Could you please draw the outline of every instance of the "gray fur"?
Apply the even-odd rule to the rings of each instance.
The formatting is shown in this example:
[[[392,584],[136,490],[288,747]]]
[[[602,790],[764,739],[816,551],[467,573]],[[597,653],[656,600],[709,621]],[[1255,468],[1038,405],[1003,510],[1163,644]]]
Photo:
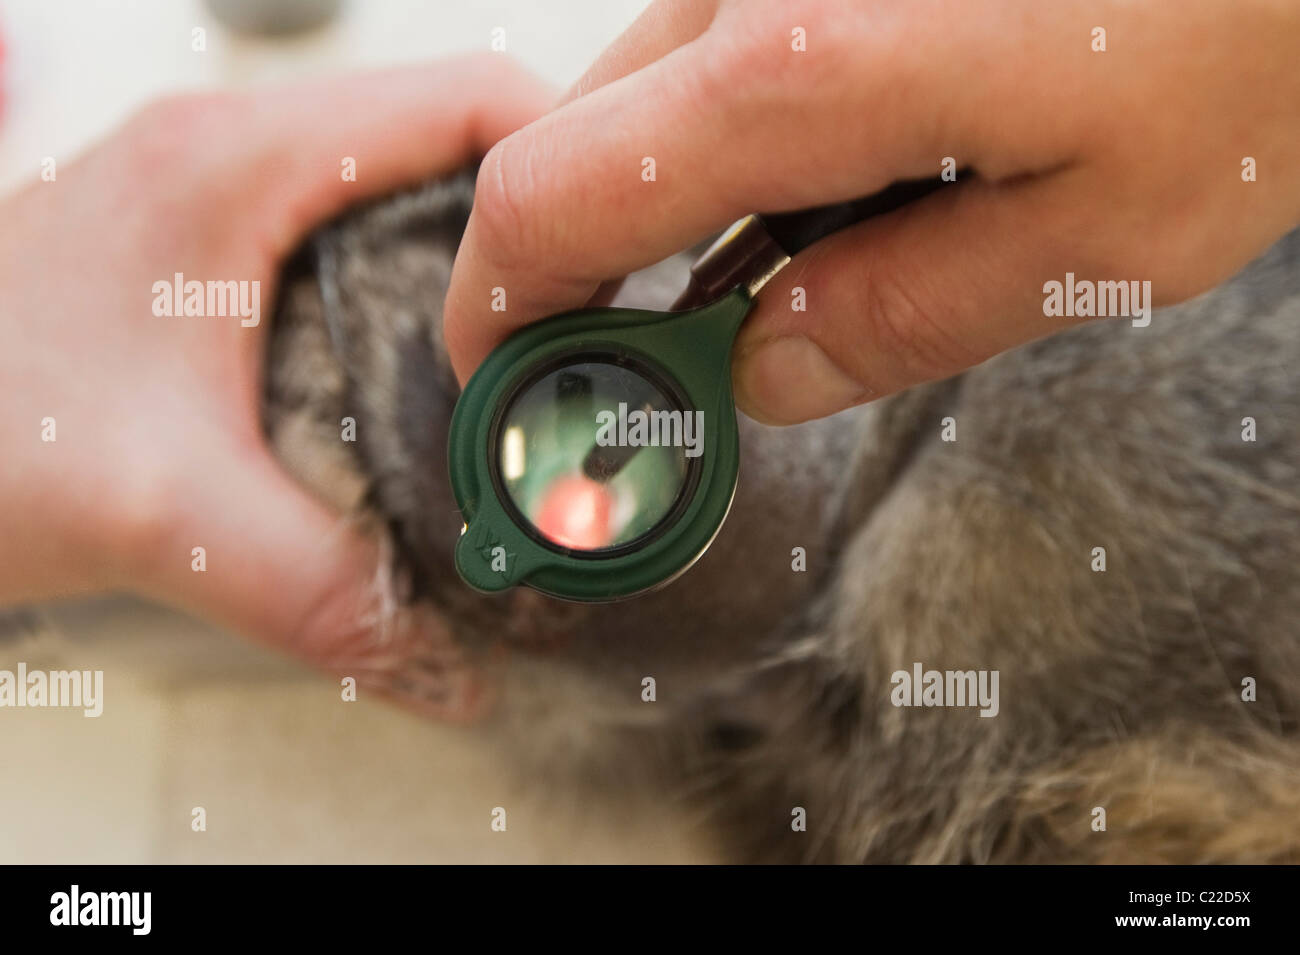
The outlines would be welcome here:
[[[266,424],[278,452],[297,477],[334,505],[371,515],[391,537],[403,598],[431,603],[450,623],[464,646],[486,653],[498,643],[511,649],[493,727],[517,745],[520,770],[563,792],[636,785],[677,800],[742,858],[844,861],[1300,861],[1300,756],[1296,736],[1300,656],[1300,395],[1294,378],[1300,357],[1300,233],[1289,236],[1231,282],[1136,329],[1124,321],[1094,323],[1008,353],[960,376],[812,424],[775,430],[743,420],[741,481],[729,521],[706,556],[673,586],[622,605],[581,607],[530,596],[485,597],[467,591],[452,570],[451,549],[461,524],[446,479],[445,434],[456,391],[441,341],[441,306],[452,256],[470,206],[469,176],[362,210],[318,234],[289,269],[269,353]],[[916,662],[931,668],[1000,670],[1001,713],[990,720],[962,708],[895,708],[889,675]],[[629,283],[619,303],[663,307],[685,280],[680,259]],[[346,414],[358,419],[358,444],[340,443],[338,421]],[[791,548],[807,548],[808,573],[791,572]],[[640,701],[642,677],[657,678],[658,702]],[[1090,570],[1092,547],[1106,547],[1108,571]],[[940,441],[940,420],[955,417],[958,441]],[[1091,831],[1093,807],[1107,807],[1108,831]],[[793,807],[807,809],[808,832],[790,830]],[[1241,441],[1242,417],[1256,418],[1258,441]],[[1242,678],[1258,680],[1258,701],[1241,701]]]

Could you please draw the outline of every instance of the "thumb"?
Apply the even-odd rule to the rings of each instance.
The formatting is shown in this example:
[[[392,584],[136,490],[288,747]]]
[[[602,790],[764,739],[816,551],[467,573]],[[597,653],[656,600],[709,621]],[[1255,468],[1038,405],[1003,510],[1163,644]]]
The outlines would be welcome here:
[[[221,453],[196,454],[187,460],[191,473],[187,493],[157,550],[143,589],[152,596],[229,627],[319,667],[356,680],[441,719],[468,720],[482,713],[486,698],[477,675],[454,642],[450,630],[429,609],[396,607],[388,584],[380,541],[356,520],[336,514],[299,488],[262,445]],[[222,447],[218,442],[194,440],[193,449]]]
[[[1062,236],[1089,234],[1071,223],[1079,215],[1057,197],[1068,191],[1044,178],[1006,183],[972,180],[938,192],[912,206],[832,235],[799,254],[765,289],[737,339],[732,373],[738,405],[752,417],[769,424],[791,424],[822,417],[925,381],[947,377],[1012,347],[1062,329],[1068,320],[1043,316],[1041,287],[1067,263],[1078,272],[1095,267],[1095,256],[1082,248],[1064,248]]]

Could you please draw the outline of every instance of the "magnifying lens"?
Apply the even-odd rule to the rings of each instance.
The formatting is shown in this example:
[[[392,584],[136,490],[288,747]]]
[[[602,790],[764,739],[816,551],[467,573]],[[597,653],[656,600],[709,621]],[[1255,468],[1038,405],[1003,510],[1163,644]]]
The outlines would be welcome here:
[[[920,199],[945,183],[933,179],[902,182],[865,199],[810,210],[742,219],[725,232],[692,267],[690,284],[669,312],[613,308],[584,309],[558,315],[523,328],[494,350],[470,379],[454,410],[449,436],[450,483],[466,524],[454,552],[458,573],[474,589],[490,593],[523,584],[553,596],[578,601],[613,601],[663,586],[684,572],[704,553],[725,520],[738,481],[739,445],[730,373],[731,345],[759,290],[800,250],[837,230]]]

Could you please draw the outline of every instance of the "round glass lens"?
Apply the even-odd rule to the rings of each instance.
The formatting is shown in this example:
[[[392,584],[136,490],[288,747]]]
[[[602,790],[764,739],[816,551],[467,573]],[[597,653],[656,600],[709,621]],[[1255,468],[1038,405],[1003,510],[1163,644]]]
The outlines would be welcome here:
[[[497,465],[501,481],[513,505],[544,540],[574,551],[599,551],[630,544],[650,534],[673,510],[687,482],[691,460],[703,452],[702,413],[688,413],[675,399],[633,367],[596,360],[576,360],[541,377],[518,394],[505,413],[500,426]]]

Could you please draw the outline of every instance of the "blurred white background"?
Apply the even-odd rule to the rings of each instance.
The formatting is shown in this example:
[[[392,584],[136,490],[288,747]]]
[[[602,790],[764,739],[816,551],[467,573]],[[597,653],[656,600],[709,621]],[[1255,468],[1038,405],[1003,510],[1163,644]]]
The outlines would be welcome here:
[[[232,33],[215,20],[204,0],[0,0],[0,31],[8,47],[2,70],[8,106],[0,131],[0,192],[38,174],[41,157],[67,158],[153,97],[182,90],[255,86],[277,80],[428,60],[459,52],[489,50],[494,28],[504,28],[507,52],[562,89],[578,78],[599,52],[634,20],[649,0],[343,0],[337,17],[318,29],[275,39]],[[193,52],[190,37],[195,26],[206,29],[207,52]]]
[[[43,609],[23,637],[0,641],[0,668],[104,669],[104,716],[86,720],[78,710],[0,709],[0,862],[159,862],[684,860],[701,856],[660,811],[648,806],[617,816],[602,808],[543,801],[506,771],[487,733],[435,726],[376,703],[341,704],[338,683],[168,611],[111,597]],[[0,0],[5,111],[0,123],[0,193],[37,176],[43,156],[64,162],[154,96],[180,90],[270,83],[287,78],[429,59],[456,52],[489,49],[494,27],[504,27],[508,52],[560,87],[568,86],[646,4],[644,0],[345,0],[335,20],[306,34],[273,40],[233,34],[216,22],[202,0]],[[494,806],[510,807],[507,833],[489,831]],[[208,831],[191,832],[191,808],[207,809]],[[207,51],[199,54],[190,47],[193,28],[206,28]]]

